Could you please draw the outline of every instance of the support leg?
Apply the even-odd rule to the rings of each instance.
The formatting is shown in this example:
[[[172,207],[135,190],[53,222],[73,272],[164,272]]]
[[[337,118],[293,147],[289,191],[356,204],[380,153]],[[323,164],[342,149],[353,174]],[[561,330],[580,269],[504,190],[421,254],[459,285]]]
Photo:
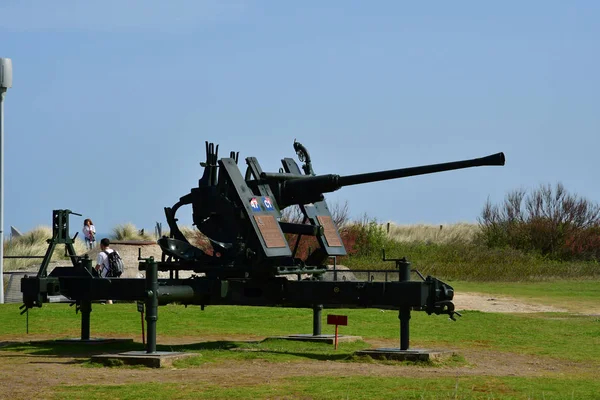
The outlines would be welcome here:
[[[399,312],[400,326],[400,350],[409,350],[409,321],[411,317],[411,311],[409,307],[402,307]]]
[[[147,342],[146,353],[156,353],[156,325],[158,317],[158,296],[157,292],[158,288],[158,276],[157,265],[153,259],[147,260],[146,273],[146,292],[147,296],[146,303]]]
[[[322,316],[323,305],[317,305],[313,307],[313,336],[320,336],[322,331],[322,322],[321,314]]]
[[[409,323],[411,316],[411,307],[401,307],[399,311],[400,327],[400,350],[409,350]],[[404,259],[397,261],[397,266],[399,270],[399,281],[404,282],[410,281],[411,268],[411,264]]]
[[[80,304],[81,320],[81,340],[84,341],[90,340],[90,316],[92,309],[92,305],[91,301],[87,300],[82,300]]]

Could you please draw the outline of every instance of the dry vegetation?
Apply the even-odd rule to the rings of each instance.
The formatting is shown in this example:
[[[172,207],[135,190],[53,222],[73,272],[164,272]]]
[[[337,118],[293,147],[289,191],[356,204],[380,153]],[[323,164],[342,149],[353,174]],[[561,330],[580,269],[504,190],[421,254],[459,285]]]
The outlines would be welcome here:
[[[20,237],[13,238],[4,242],[4,256],[44,256],[47,250],[48,246],[47,240],[52,239],[52,228],[45,226],[39,226]],[[4,271],[29,270],[33,265],[36,269],[40,264],[42,260],[37,258],[23,259],[18,259],[8,258],[4,260]],[[68,260],[69,258],[64,256],[63,246],[59,246],[53,253],[52,261],[57,261]],[[77,254],[85,253],[85,245],[82,240],[76,239],[74,245]]]
[[[479,224],[463,223],[436,225],[421,224],[409,225],[397,225],[393,223],[384,224],[386,231],[389,225],[388,237],[399,242],[410,243],[419,242],[429,244],[469,243],[473,242],[480,230]]]
[[[148,241],[155,240],[155,236],[154,233],[149,234],[143,230],[138,230],[135,224],[129,223],[118,225],[112,229],[112,233],[113,239],[118,240],[139,240]]]

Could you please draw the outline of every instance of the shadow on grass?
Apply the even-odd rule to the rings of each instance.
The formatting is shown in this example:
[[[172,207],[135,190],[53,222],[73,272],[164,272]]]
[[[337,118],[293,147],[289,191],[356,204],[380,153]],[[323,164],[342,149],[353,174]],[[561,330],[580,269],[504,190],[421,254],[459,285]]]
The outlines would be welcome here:
[[[350,360],[354,351],[368,344],[362,342],[344,346],[338,350],[334,350],[332,345],[306,342],[296,342],[281,340],[266,339],[262,341],[212,341],[174,345],[157,345],[157,351],[172,352],[192,352],[197,353],[210,352],[213,358],[259,358],[272,356],[286,358],[301,358],[309,360],[326,361],[337,361]],[[82,343],[77,341],[69,342],[46,341],[18,342],[6,343],[0,350],[0,357],[19,357],[12,354],[1,354],[5,351],[18,352],[28,356],[39,357],[72,358],[88,358],[94,355],[106,353],[121,353],[131,351],[144,351],[145,347],[141,343],[131,342]],[[86,362],[82,361],[72,361],[73,364]]]
[[[6,345],[0,348],[0,357],[10,357],[10,355],[2,354],[3,351],[8,351],[19,352],[34,356],[54,357],[65,358],[89,357],[93,355],[112,352],[116,353],[135,350],[144,350],[143,344],[131,342],[118,342],[96,343],[92,342],[84,343],[74,341],[73,343],[59,342],[52,340],[45,340],[43,341],[21,342],[14,342]]]
[[[239,351],[242,352],[254,353],[263,354],[269,354],[280,355],[303,358],[320,361],[338,361],[349,360],[352,354],[347,352],[346,353],[326,354],[321,353],[301,352],[262,349],[258,350],[249,350],[243,349]]]
[[[157,345],[157,351],[164,351],[183,352],[190,351],[197,352],[211,350],[230,350],[243,347],[247,343],[259,343],[257,342],[245,342],[223,341],[212,341],[208,342],[203,342],[186,344],[178,345]]]
[[[254,355],[258,358],[262,355],[277,355],[302,358],[321,361],[339,361],[349,359],[352,354],[355,350],[356,345],[349,349],[334,350],[332,345],[318,343],[289,341],[278,339],[265,339],[261,341],[218,341],[204,342],[189,344],[165,346],[166,345],[157,346],[157,350],[164,351],[196,352],[209,351],[229,351],[229,354],[238,354],[242,358]],[[366,345],[368,344],[360,342],[359,346]]]

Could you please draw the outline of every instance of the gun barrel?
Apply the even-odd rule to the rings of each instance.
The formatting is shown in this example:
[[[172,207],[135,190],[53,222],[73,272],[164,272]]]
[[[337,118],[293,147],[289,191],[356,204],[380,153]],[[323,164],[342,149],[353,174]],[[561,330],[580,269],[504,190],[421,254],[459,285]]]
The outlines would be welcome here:
[[[338,180],[339,187],[354,185],[413,176],[440,172],[459,169],[481,166],[501,166],[505,164],[505,154],[501,152],[484,157],[466,160],[415,167],[360,174],[344,176],[340,176]]]
[[[322,200],[322,194],[336,191],[342,187],[380,181],[433,173],[479,166],[500,166],[505,164],[505,158],[502,152],[485,157],[459,161],[407,168],[344,176],[333,174],[311,176],[299,176],[275,174],[266,175],[262,178],[269,178],[282,183],[281,197],[279,198],[280,206],[285,207],[292,204],[304,204]]]

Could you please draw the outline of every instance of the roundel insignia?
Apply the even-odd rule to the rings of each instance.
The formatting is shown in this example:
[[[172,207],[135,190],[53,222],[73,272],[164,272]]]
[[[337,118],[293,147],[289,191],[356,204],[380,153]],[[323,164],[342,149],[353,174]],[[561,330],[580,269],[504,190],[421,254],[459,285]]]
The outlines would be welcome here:
[[[264,197],[263,199],[263,203],[266,210],[270,211],[274,210],[274,207],[272,202],[270,198],[271,197]]]
[[[250,201],[250,205],[253,211],[261,211],[260,206],[256,198],[252,198]]]

